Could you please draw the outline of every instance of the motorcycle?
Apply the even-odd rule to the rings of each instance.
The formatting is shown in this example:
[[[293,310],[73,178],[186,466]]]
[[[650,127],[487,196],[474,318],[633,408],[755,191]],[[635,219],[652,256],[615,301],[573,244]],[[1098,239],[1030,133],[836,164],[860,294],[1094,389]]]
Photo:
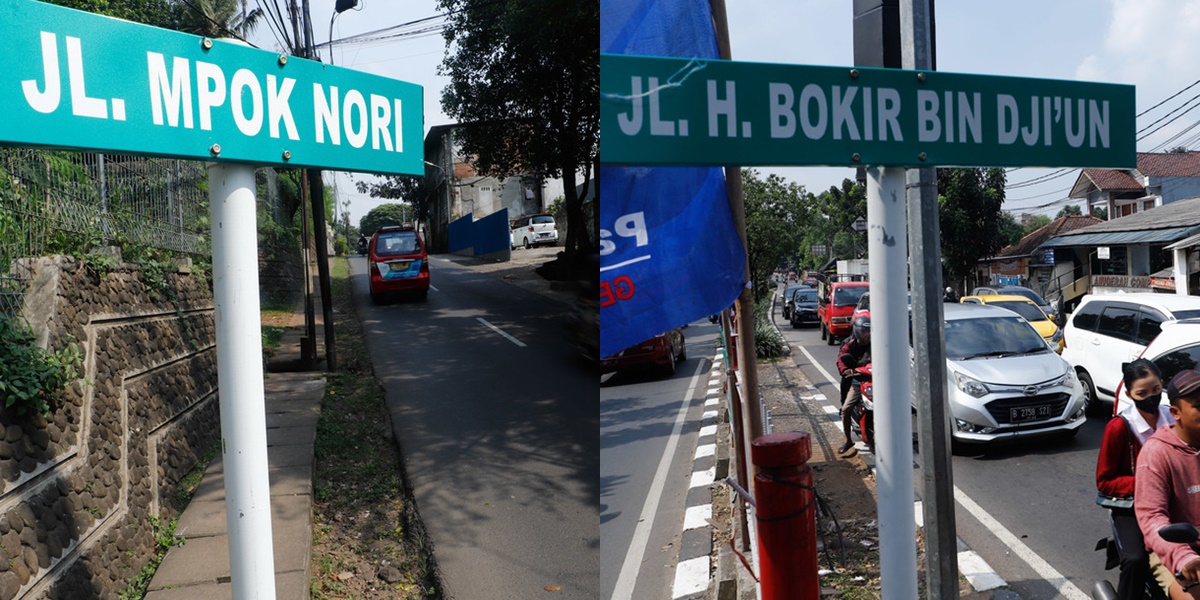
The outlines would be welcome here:
[[[1173,523],[1159,529],[1158,533],[1161,538],[1171,543],[1195,543],[1200,537],[1200,531],[1192,523]],[[1105,579],[1094,583],[1092,593],[1093,600],[1118,600],[1119,596],[1111,583]],[[1095,549],[1108,552],[1109,556],[1106,566],[1106,570],[1115,568],[1119,564],[1115,555],[1115,541],[1110,537],[1099,540]],[[1166,598],[1166,594],[1161,589],[1156,581],[1152,579],[1148,583],[1143,597],[1149,599]],[[1181,572],[1174,573],[1185,592],[1200,584],[1200,582],[1184,582]]]
[[[366,239],[360,239],[357,243],[356,251],[360,256],[367,255],[367,247],[368,245]]]
[[[854,369],[855,374],[852,378],[851,385],[858,387],[860,392],[860,400],[854,407],[852,413],[852,429],[868,447],[871,452],[875,452],[873,385],[871,371],[873,366],[869,363]]]

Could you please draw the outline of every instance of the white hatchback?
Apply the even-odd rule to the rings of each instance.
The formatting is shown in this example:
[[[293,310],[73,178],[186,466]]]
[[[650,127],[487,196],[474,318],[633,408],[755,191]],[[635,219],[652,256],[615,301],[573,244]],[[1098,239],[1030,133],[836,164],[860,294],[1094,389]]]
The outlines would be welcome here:
[[[1121,379],[1121,364],[1137,358],[1158,335],[1164,324],[1182,319],[1200,317],[1200,297],[1171,294],[1134,293],[1087,294],[1071,315],[1064,328],[1062,357],[1074,367],[1087,395],[1090,414],[1106,413],[1097,400],[1114,401],[1118,384]]]
[[[1026,320],[1007,310],[985,305],[945,304],[945,333],[949,400],[952,436],[958,442],[985,442],[1022,437],[1060,434],[1073,436],[1085,420],[1085,402],[1083,390],[1070,365],[1056,354],[1041,336]]]
[[[1191,369],[1196,370],[1200,364],[1200,318],[1191,318],[1182,320],[1164,323],[1158,336],[1145,348],[1140,357],[1153,361],[1163,376],[1164,387],[1180,371]],[[1128,401],[1127,396],[1121,398],[1113,410],[1120,410]],[[1118,381],[1115,385],[1118,395],[1122,384]],[[1165,405],[1168,401],[1165,393],[1162,401]],[[1119,373],[1116,378],[1121,379]]]

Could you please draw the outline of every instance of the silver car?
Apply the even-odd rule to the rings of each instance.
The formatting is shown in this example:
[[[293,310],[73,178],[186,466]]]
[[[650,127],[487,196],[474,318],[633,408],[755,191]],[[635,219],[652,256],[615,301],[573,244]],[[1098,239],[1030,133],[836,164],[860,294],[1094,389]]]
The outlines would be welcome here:
[[[948,391],[953,439],[962,442],[989,442],[1002,439],[1053,434],[1073,436],[1085,420],[1085,396],[1073,368],[1050,348],[1046,342],[1028,322],[1010,311],[985,305],[944,304]]]

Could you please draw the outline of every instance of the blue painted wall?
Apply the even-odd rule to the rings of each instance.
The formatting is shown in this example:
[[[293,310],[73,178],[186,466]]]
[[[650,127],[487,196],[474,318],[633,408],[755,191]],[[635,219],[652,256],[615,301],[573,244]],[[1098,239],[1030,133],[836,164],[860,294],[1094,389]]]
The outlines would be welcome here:
[[[510,228],[507,208],[503,208],[498,211],[473,223],[473,242],[475,256],[507,260],[511,259]]]
[[[472,255],[473,237],[472,232],[473,216],[469,214],[448,224],[448,250],[453,253]]]

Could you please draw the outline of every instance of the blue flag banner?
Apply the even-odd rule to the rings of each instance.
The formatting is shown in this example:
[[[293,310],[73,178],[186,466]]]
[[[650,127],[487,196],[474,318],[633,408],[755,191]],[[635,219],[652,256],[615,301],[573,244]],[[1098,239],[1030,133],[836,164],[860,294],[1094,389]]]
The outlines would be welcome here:
[[[609,356],[660,333],[726,309],[736,300],[745,283],[745,252],[730,213],[722,169],[714,167],[625,167],[602,165],[598,173],[601,202],[601,263],[600,268],[601,356]],[[601,0],[601,52],[655,56],[717,58],[719,54],[707,0]]]

